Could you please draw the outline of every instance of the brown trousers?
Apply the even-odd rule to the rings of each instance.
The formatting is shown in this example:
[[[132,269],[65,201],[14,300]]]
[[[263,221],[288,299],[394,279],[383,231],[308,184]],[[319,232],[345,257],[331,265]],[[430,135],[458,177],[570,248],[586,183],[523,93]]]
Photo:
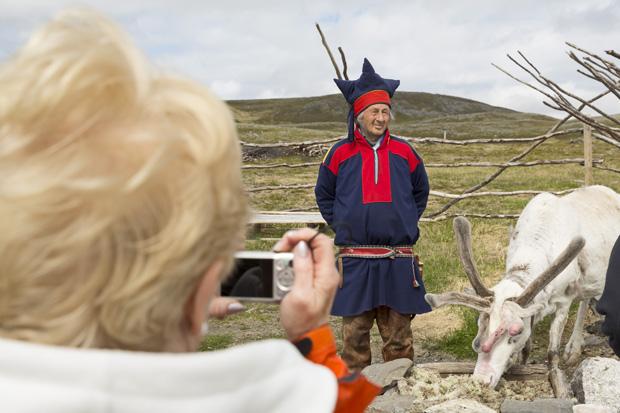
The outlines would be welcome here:
[[[381,306],[356,316],[348,317],[343,317],[343,350],[342,357],[351,371],[359,371],[371,364],[370,331],[376,319],[377,324],[383,343],[382,353],[384,362],[402,358],[407,358],[413,360],[413,340],[411,326],[411,321],[415,315],[401,314],[386,306]]]

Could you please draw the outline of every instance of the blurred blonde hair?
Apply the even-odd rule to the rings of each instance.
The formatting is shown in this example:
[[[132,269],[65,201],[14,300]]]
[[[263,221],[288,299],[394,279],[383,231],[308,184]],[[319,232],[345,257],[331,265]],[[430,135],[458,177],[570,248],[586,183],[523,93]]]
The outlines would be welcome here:
[[[233,251],[240,245],[246,220],[247,206],[240,175],[240,151],[234,122],[227,106],[202,86],[189,81],[156,73],[116,25],[90,10],[64,12],[33,35],[27,44],[0,69],[0,306],[0,336],[36,342],[81,347],[118,348],[152,351],[162,350],[172,335],[178,335],[184,318],[184,306],[206,269],[218,258],[230,264]]]

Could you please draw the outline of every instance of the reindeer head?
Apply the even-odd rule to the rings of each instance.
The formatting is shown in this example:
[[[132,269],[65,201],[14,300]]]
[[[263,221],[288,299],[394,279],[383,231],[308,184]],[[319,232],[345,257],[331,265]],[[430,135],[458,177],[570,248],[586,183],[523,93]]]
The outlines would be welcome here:
[[[543,309],[543,304],[532,304],[533,298],[559,274],[563,271],[585,245],[585,240],[581,237],[575,237],[549,267],[524,289],[514,282],[508,281],[505,286],[512,287],[508,292],[506,288],[492,290],[487,288],[482,281],[474,261],[471,243],[471,224],[463,217],[457,217],[454,221],[454,229],[461,262],[476,295],[462,292],[450,292],[439,294],[426,294],[425,299],[434,308],[450,304],[467,306],[481,312],[478,321],[478,332],[471,346],[479,354],[473,376],[492,387],[496,386],[504,372],[514,360],[516,355],[523,349],[531,334],[531,317]]]

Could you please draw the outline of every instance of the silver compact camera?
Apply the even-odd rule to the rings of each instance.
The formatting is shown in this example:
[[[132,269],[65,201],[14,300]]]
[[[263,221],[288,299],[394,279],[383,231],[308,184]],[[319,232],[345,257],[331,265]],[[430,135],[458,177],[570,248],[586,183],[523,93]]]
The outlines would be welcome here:
[[[220,295],[231,297],[244,301],[279,302],[291,289],[294,281],[293,264],[293,253],[287,252],[281,253],[262,251],[243,251],[235,253],[235,263],[233,271],[222,283],[220,287]]]

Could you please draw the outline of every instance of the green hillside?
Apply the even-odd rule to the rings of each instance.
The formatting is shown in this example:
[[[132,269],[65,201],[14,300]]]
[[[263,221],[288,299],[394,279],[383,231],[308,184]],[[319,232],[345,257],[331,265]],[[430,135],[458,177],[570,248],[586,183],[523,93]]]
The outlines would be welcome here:
[[[454,139],[525,136],[540,133],[551,127],[556,120],[543,115],[519,112],[459,97],[417,92],[396,92],[393,108],[396,119],[391,124],[391,132],[397,135],[410,136],[431,136],[442,137],[445,131],[448,138]],[[348,106],[340,94],[314,97],[252,100],[235,100],[227,102],[234,112],[241,138],[245,141],[257,143],[312,140],[341,135],[346,131],[346,122]]]
[[[227,102],[236,110],[241,122],[250,122],[267,124],[330,122],[340,122],[345,119],[348,112],[348,106],[340,94],[323,96],[296,98],[247,100],[235,100]],[[396,117],[403,120],[411,120],[432,117],[486,113],[506,114],[517,112],[507,109],[494,106],[468,99],[457,97],[419,92],[397,92],[394,98],[394,105],[393,109]]]

